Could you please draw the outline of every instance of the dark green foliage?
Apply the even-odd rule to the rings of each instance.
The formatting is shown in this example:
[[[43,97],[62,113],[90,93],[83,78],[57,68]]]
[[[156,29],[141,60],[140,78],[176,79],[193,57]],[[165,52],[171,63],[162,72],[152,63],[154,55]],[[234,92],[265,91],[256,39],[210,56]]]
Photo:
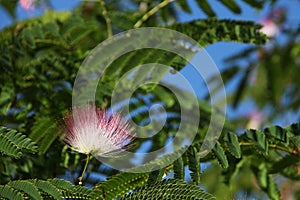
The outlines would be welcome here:
[[[189,170],[191,171],[190,175],[193,183],[196,183],[194,184],[199,185],[200,183],[200,158],[197,154],[197,152],[196,148],[192,147],[190,148],[189,148],[187,153],[188,155],[188,162]]]
[[[33,179],[27,180],[22,180],[12,181],[4,185],[0,185],[0,196],[5,197],[9,199],[22,199],[27,198],[36,200],[41,199],[61,199],[66,198],[85,199],[89,199],[91,191],[83,186],[75,186],[68,182],[64,180],[54,178],[56,179],[40,180]]]
[[[270,127],[265,129],[264,131],[266,134],[271,136],[282,142],[289,144],[289,142],[287,132],[286,130],[281,128],[282,127],[276,126],[272,126]]]
[[[61,179],[49,179],[48,182],[49,182],[53,185],[58,188],[61,193],[61,195],[63,198],[67,198],[84,199],[90,199],[90,196],[91,192],[88,188],[81,186],[75,186],[71,184],[71,183]]]
[[[92,191],[92,196],[96,199],[110,199],[117,198],[122,196],[131,190],[143,186],[147,183],[147,180],[149,175],[146,173],[127,173],[123,172],[116,175],[111,177],[111,178],[104,182],[97,184]]]
[[[277,185],[273,179],[273,176],[269,175],[267,179],[268,183],[267,181],[267,189],[266,189],[268,194],[270,198],[271,199],[275,199],[273,200],[280,199],[280,190],[279,192],[278,187]]]
[[[179,6],[186,12],[191,13],[191,10],[189,6],[187,1],[185,0],[179,0],[178,3]]]
[[[58,188],[57,188],[50,183],[46,181],[42,180],[33,180],[34,185],[35,185],[42,191],[46,193],[46,195],[48,195],[54,198],[55,199],[61,199],[61,196]]]
[[[265,155],[268,155],[268,149],[269,151],[268,145],[269,147],[268,142],[264,133],[260,131],[256,130],[250,130],[246,131],[246,136],[253,141],[254,145],[256,146],[258,151]]]
[[[201,7],[206,14],[210,17],[214,17],[216,15],[214,11],[212,9],[210,5],[207,0],[202,0],[204,1],[199,0],[195,2],[199,3],[198,4],[200,8]]]
[[[155,170],[149,173],[149,177],[147,183],[149,185],[157,183],[155,182],[160,182],[162,179],[166,174],[165,175],[166,168],[164,167],[158,170]]]
[[[238,107],[243,100],[249,98],[255,101],[259,109],[268,108],[270,112],[269,120],[278,119],[278,115],[297,110],[300,105],[298,64],[299,40],[299,26],[292,30],[286,29],[284,34],[291,38],[285,45],[279,45],[273,40],[267,40],[266,36],[259,32],[261,26],[251,21],[217,19],[218,13],[211,2],[207,0],[200,0],[195,2],[209,18],[202,18],[185,23],[178,22],[178,7],[187,12],[192,10],[187,0],[169,1],[147,1],[135,0],[130,2],[130,10],[121,1],[83,2],[74,10],[69,12],[56,12],[50,11],[39,17],[18,22],[0,32],[0,83],[0,154],[0,198],[17,199],[146,199],[235,199],[235,194],[245,191],[252,195],[262,190],[271,199],[280,199],[279,186],[274,180],[279,175],[290,180],[299,181],[300,124],[296,123],[286,127],[270,126],[260,130],[247,130],[241,133],[240,128],[246,127],[247,120],[241,119],[243,123],[226,121],[220,137],[213,149],[205,157],[200,150],[208,128],[213,108],[205,101],[199,100],[201,118],[195,139],[190,146],[158,158],[142,166],[150,173],[127,173],[109,169],[96,159],[91,160],[83,181],[91,189],[52,177],[62,177],[77,180],[78,174],[82,172],[84,157],[67,148],[61,141],[64,134],[61,127],[63,115],[72,105],[72,90],[77,71],[90,51],[109,36],[109,22],[112,27],[111,32],[115,34],[137,27],[162,27],[178,31],[191,37],[204,47],[219,42],[235,42],[253,44],[245,50],[225,60],[230,65],[222,73],[223,82],[228,83],[235,77],[239,76],[239,82],[236,90],[228,99],[232,105]],[[170,117],[160,133],[146,140],[138,139],[132,150],[137,150],[146,142],[151,142],[150,151],[160,148],[175,135],[181,120],[181,106],[194,110],[190,105],[178,105],[178,100],[172,92],[158,83],[168,71],[158,73],[154,70],[137,71],[132,80],[136,82],[147,79],[146,72],[157,78],[157,82],[141,86],[133,95],[129,106],[132,112],[140,112],[132,119],[138,123],[150,121],[147,109],[139,111],[139,108],[150,107],[155,103],[161,103]],[[185,60],[174,53],[156,49],[144,49],[127,53],[111,63],[99,82],[96,94],[96,104],[103,108],[109,108],[112,93],[121,76],[137,66],[149,63],[158,63],[173,67],[175,72],[184,69],[189,60]],[[228,11],[238,14],[242,12],[241,2],[221,0],[217,2]],[[247,5],[259,9],[276,1],[256,1],[243,0]],[[13,16],[16,2],[0,1],[1,5]],[[190,170],[191,184],[185,180],[186,168]],[[184,53],[193,56],[193,48],[186,48]],[[263,45],[268,41],[272,42],[271,48],[267,49]],[[200,165],[204,163],[210,165],[200,171]],[[86,84],[89,79],[82,79],[80,84]],[[167,178],[174,171],[174,180]],[[108,178],[104,181],[99,180],[103,175]],[[241,66],[240,60],[245,61],[245,66]],[[206,191],[200,190],[199,185],[204,187]],[[204,179],[207,173],[210,180]],[[181,48],[175,41],[174,46]],[[14,127],[15,131],[5,127]],[[255,73],[260,75],[253,79]],[[135,25],[142,20],[140,26]]]
[[[15,17],[15,9],[17,5],[18,1],[17,0],[13,0],[9,2],[4,0],[2,0],[0,1],[2,8],[3,6],[10,16],[11,15],[14,19]]]
[[[0,144],[1,148],[1,153],[14,157],[19,158],[22,154],[22,152],[20,152],[18,147],[6,137],[5,136],[4,134],[1,134],[1,140]]]
[[[282,169],[287,169],[289,167],[293,166],[297,166],[297,164],[299,161],[298,155],[294,154],[290,154],[290,155],[285,156],[280,159],[276,162],[274,163],[270,170],[270,173],[274,174],[275,173],[280,173]]]
[[[35,142],[39,142],[39,153],[41,154],[45,154],[48,149],[57,137],[62,134],[61,130],[56,126],[58,126],[56,122],[50,118],[43,117],[39,117],[34,123],[31,134],[29,135]]]
[[[165,27],[173,29],[193,38],[195,40],[201,45],[206,46],[217,41],[232,41],[249,43],[260,44],[265,43],[265,37],[256,31],[261,27],[252,22],[248,22],[224,20],[220,20],[216,18],[210,18],[212,19],[200,20],[187,23],[176,24]],[[173,53],[164,51],[157,49],[144,49],[140,50],[137,50],[123,55],[114,61],[105,72],[101,80],[103,85],[108,85],[107,82],[112,80],[112,77],[116,76],[118,77],[136,66],[147,63],[158,63],[173,67],[179,71],[187,64],[187,61],[178,56]],[[143,73],[135,72],[139,76],[134,77],[135,83],[144,78],[141,74],[149,74],[145,72]],[[164,73],[154,74],[153,76],[160,80],[159,76],[164,77]],[[191,55],[192,49],[187,49],[187,55]],[[104,93],[105,86],[100,88]],[[114,82],[109,83],[114,86]],[[107,92],[111,94],[111,91]],[[197,33],[201,32],[201,34]]]
[[[228,161],[225,154],[224,150],[219,142],[217,142],[212,150],[217,159],[219,163],[223,168],[227,168],[228,166]]]
[[[22,200],[23,198],[22,194],[16,190],[9,186],[5,185],[6,186],[0,185],[0,196],[8,199]]]
[[[237,135],[231,132],[227,133],[229,134],[225,134],[224,139],[224,140],[226,143],[231,154],[237,158],[240,158],[241,156],[241,151]]]
[[[197,5],[198,3],[199,8],[201,8],[206,15],[210,17],[216,16],[216,14],[209,1],[205,0],[196,0]],[[221,4],[226,8],[234,13],[239,14],[243,11],[241,9],[240,7],[236,1],[232,0],[227,0],[229,1],[223,0],[219,0],[220,4]],[[263,0],[265,1],[259,0],[242,0],[247,4],[248,4],[253,7],[260,9],[267,3],[269,2],[270,1],[269,0]],[[187,2],[186,0],[178,0],[178,3],[179,5],[184,11],[189,12],[190,12],[190,8],[188,7]],[[273,4],[276,0],[270,0]]]
[[[183,158],[179,158],[175,161],[174,161],[173,165],[174,177],[176,179],[183,180],[185,176],[184,176],[185,174],[184,163],[182,159]]]
[[[175,199],[189,199],[206,200],[215,199],[213,196],[199,189],[197,186],[188,184],[184,182],[177,180],[172,180],[168,179],[170,180],[165,180],[159,183],[158,183],[137,189],[121,198],[122,199],[150,199],[148,200],[155,199],[160,199],[164,200]]]
[[[0,129],[0,152],[9,156],[16,158],[20,158],[23,154],[23,152],[27,151],[33,153],[37,152],[37,148],[36,143],[31,140],[21,133],[11,129],[1,126]]]
[[[261,189],[263,190],[269,195],[270,199],[274,199],[275,200],[280,199],[280,193],[274,180],[273,181],[273,176],[269,174],[268,173],[266,166],[267,165],[261,164],[258,169],[254,169],[255,174],[257,178],[257,181]]]
[[[27,180],[21,180],[19,181],[13,181],[8,183],[7,186],[9,186],[15,188],[16,190],[20,190],[26,194],[31,198],[37,200],[42,199],[42,198],[41,194],[36,186],[31,182]]]
[[[222,20],[215,18],[207,18],[209,19],[193,21],[188,23],[179,23],[167,27],[178,31],[187,35],[197,41],[201,46],[206,46],[215,42],[226,41],[232,41],[248,43],[257,44],[263,44],[267,41],[263,34],[258,32],[260,25],[255,24],[249,21],[242,21]]]
[[[221,0],[219,1],[223,4],[229,9],[233,12],[238,14],[241,13],[241,9],[238,5],[234,0]]]

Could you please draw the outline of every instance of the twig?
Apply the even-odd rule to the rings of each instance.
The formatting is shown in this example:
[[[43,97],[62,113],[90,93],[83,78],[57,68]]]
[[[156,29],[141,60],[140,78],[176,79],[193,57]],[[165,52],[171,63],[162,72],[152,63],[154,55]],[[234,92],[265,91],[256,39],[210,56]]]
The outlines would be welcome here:
[[[269,147],[275,149],[283,151],[289,153],[293,153],[291,149],[286,147],[284,147],[274,144],[269,144]],[[250,142],[239,142],[239,145],[242,146],[254,146],[254,143]]]
[[[112,31],[111,20],[108,15],[107,8],[106,10],[106,5],[104,0],[99,0],[100,4],[101,5],[103,9],[102,14],[106,22],[107,30],[108,38],[111,38],[113,35]]]
[[[165,0],[163,1],[154,7],[146,13],[144,14],[142,18],[135,23],[134,28],[139,28],[143,23],[144,22],[150,18],[148,17],[150,17],[156,13],[157,11],[166,6],[170,3],[174,1],[175,0]]]

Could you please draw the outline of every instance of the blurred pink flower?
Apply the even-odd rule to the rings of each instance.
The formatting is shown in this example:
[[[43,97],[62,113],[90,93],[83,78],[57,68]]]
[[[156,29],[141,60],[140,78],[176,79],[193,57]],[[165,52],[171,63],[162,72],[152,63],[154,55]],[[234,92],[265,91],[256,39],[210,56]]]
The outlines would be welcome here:
[[[286,16],[286,9],[282,7],[278,8],[275,8],[272,10],[270,12],[260,23],[264,26],[260,29],[261,32],[265,34],[269,37],[273,37],[276,36],[281,30],[283,22],[284,23]]]
[[[277,35],[280,31],[280,28],[279,27],[274,21],[266,19],[267,20],[265,20],[260,23],[264,26],[260,29],[260,33],[261,32],[268,36],[269,37],[273,37]]]
[[[99,109],[94,106],[88,106],[75,108],[72,112],[67,113],[64,118],[66,135],[64,141],[67,145],[76,151],[86,154],[91,154],[95,156],[101,156],[103,157],[117,154],[124,150],[133,139],[132,133],[133,131],[126,120],[122,118],[120,114],[113,114],[111,115],[105,111]]]
[[[34,9],[34,4],[36,0],[20,0],[20,3],[21,7],[25,9],[26,10],[30,11]]]
[[[247,129],[259,129],[261,125],[263,120],[264,120],[264,114],[261,112],[257,111],[253,111],[248,114],[248,116],[249,120],[247,124]]]

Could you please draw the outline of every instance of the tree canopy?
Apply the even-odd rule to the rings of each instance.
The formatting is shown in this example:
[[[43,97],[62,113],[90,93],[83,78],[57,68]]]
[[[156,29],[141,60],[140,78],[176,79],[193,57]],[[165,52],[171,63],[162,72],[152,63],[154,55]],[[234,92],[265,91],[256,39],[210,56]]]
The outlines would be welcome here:
[[[16,22],[0,31],[0,81],[0,198],[7,199],[202,199],[237,199],[249,197],[275,199],[300,198],[300,124],[299,119],[300,93],[299,87],[300,25],[290,27],[286,20],[288,11],[277,7],[277,0],[233,1],[220,0],[223,9],[239,15],[243,12],[242,6],[246,5],[259,11],[269,6],[272,10],[263,23],[232,19],[220,19],[213,2],[205,0],[195,0],[193,5],[202,10],[206,17],[185,22],[179,19],[182,12],[192,13],[191,2],[186,0],[161,0],[157,1],[139,0],[114,1],[109,0],[97,0],[93,1],[83,1],[71,11],[59,11],[48,9],[40,16]],[[225,67],[220,73],[225,86],[235,82],[236,87],[227,94],[227,104],[233,108],[247,106],[246,102],[251,101],[260,112],[253,112],[250,116],[226,117],[224,125],[217,134],[219,137],[210,152],[203,152],[203,145],[212,115],[227,115],[211,105],[209,92],[206,97],[197,99],[197,108],[201,115],[194,138],[186,149],[180,149],[151,161],[153,165],[162,167],[140,173],[127,172],[112,168],[97,159],[92,158],[86,162],[86,155],[81,154],[70,148],[63,142],[66,132],[62,125],[65,115],[72,109],[72,95],[77,74],[84,61],[92,50],[102,43],[125,31],[145,27],[158,27],[176,31],[193,39],[203,48],[219,42],[231,42],[249,44],[243,51],[229,57],[224,62]],[[151,138],[135,138],[133,144],[125,148],[133,152],[138,151],[152,152],[164,146],[174,137],[181,124],[186,118],[182,115],[183,107],[192,111],[196,109],[192,106],[181,104],[179,98],[166,86],[160,85],[158,81],[151,84],[142,85],[135,90],[127,102],[132,121],[139,125],[147,125],[154,121],[150,114],[151,106],[157,104],[162,106],[167,117],[163,127]],[[150,63],[159,63],[172,67],[175,75],[185,68],[189,62],[173,52],[167,52],[162,49],[137,49],[121,56],[112,62],[101,76],[95,92],[95,105],[102,109],[110,110],[113,94],[123,76],[138,66]],[[14,18],[18,1],[0,1],[1,6]],[[186,41],[173,41],[175,47],[186,46],[184,53],[188,56],[196,50]],[[140,68],[132,77],[133,82],[147,79]],[[275,123],[284,120],[286,116],[292,116],[294,121],[283,127]],[[47,6],[49,1],[31,1],[33,8]],[[94,77],[87,76],[79,80],[79,84],[89,87],[89,80]],[[157,78],[162,80],[165,74],[150,71]],[[212,91],[216,93],[222,89],[222,85],[215,85]],[[181,94],[185,97],[192,95],[188,90]],[[262,30],[271,23],[274,29]],[[213,76],[206,82],[212,82],[219,77]],[[83,176],[78,179],[83,171]],[[280,38],[274,34],[280,34]]]

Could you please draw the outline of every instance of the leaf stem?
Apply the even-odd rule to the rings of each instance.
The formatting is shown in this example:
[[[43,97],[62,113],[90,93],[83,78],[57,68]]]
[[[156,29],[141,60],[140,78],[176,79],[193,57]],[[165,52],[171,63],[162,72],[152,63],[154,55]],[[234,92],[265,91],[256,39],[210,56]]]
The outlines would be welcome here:
[[[269,144],[269,147],[275,149],[283,151],[288,153],[292,153],[292,150],[289,148],[280,146],[280,145],[273,144]],[[239,142],[239,145],[242,146],[251,146],[255,145],[254,143],[250,142]]]
[[[106,23],[107,29],[108,38],[111,38],[113,36],[112,29],[111,20],[108,15],[107,8],[106,10],[106,5],[104,0],[99,0],[100,4],[101,5],[103,10],[102,13],[102,14],[104,18]]]
[[[91,158],[90,154],[87,154],[86,162],[84,168],[80,177],[78,177],[79,183],[79,185],[82,185],[82,180],[84,176],[84,174],[87,168],[89,162]]]
[[[148,17],[150,17],[156,13],[157,11],[166,6],[170,3],[174,1],[175,0],[165,0],[163,1],[154,7],[146,13],[144,14],[142,18],[135,23],[134,28],[139,28],[143,23],[144,22],[150,18]]]

